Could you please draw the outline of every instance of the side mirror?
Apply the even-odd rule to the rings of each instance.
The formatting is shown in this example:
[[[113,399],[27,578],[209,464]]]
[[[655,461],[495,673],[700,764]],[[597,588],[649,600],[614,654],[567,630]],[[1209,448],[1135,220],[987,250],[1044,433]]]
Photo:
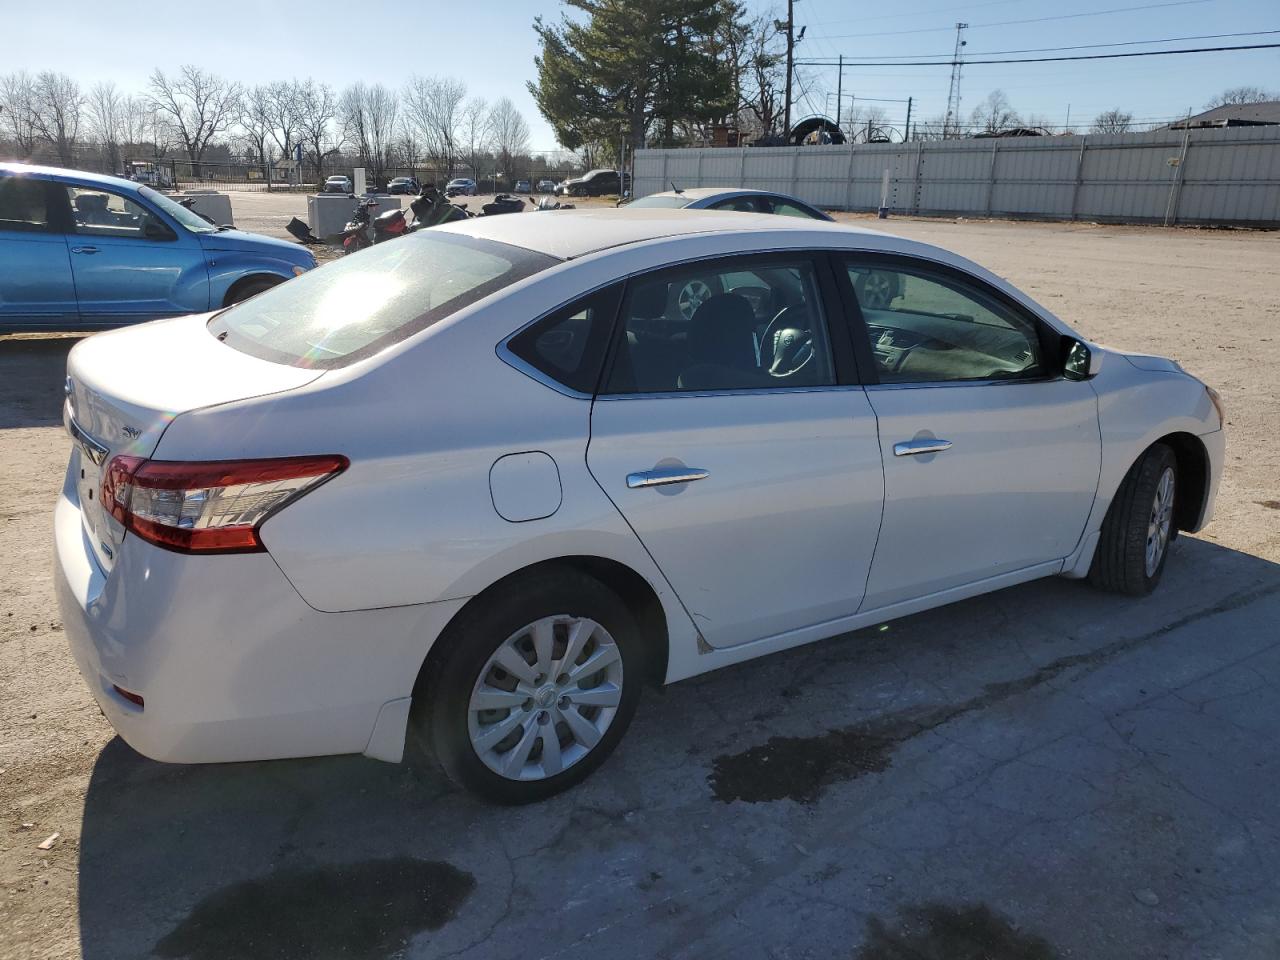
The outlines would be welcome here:
[[[1063,344],[1067,347],[1063,370],[1064,379],[1079,381],[1088,379],[1096,375],[1101,365],[1101,354],[1094,350],[1080,339],[1070,339]]]

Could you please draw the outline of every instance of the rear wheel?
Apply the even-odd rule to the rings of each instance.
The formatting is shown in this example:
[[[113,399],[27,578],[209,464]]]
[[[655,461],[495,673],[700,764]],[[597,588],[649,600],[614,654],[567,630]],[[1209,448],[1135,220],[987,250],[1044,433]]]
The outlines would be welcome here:
[[[634,619],[618,596],[594,579],[569,569],[537,573],[513,582],[503,595],[465,611],[442,639],[441,657],[432,663],[421,702],[415,704],[415,725],[422,741],[454,782],[498,803],[517,804],[539,801],[580,782],[605,760],[622,737],[636,709],[643,673],[643,649]]]
[[[1138,596],[1149,594],[1158,584],[1167,560],[1169,543],[1176,535],[1173,519],[1177,493],[1177,462],[1173,450],[1160,442],[1148,449],[1130,469],[1120,486],[1104,520],[1089,576],[1094,585],[1107,590]]]

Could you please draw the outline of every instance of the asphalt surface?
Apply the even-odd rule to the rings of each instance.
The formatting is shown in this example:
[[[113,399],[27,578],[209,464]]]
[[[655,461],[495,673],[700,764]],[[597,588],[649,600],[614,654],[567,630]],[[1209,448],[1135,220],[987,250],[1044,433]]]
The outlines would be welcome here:
[[[1217,520],[1200,536],[1176,540],[1158,593],[1137,601],[1058,579],[1028,584],[649,692],[617,754],[583,786],[536,807],[497,809],[455,790],[434,770],[348,757],[215,766],[163,766],[137,756],[103,722],[69,659],[51,595],[49,513],[68,451],[57,417],[67,340],[0,341],[0,773],[0,957],[379,958],[849,958],[853,960],[1274,959],[1280,952],[1280,475],[1276,265],[1280,239],[1276,235],[891,220],[887,228],[954,247],[1023,285],[1091,337],[1174,356],[1225,391],[1231,436]],[[281,216],[263,207],[242,218]]]

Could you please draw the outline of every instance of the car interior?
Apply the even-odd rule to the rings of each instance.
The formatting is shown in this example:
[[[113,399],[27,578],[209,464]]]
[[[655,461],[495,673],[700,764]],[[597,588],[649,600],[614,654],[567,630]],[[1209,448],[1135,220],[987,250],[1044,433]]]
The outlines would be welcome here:
[[[976,290],[964,289],[944,278],[906,271],[872,271],[850,268],[850,275],[867,328],[881,383],[1038,378],[1046,373],[1039,336],[1034,323]],[[894,292],[891,297],[871,293],[887,287]]]
[[[780,263],[748,269],[698,269],[668,272],[634,282],[623,309],[625,338],[617,354],[606,390],[611,393],[666,392],[808,386],[833,383],[832,367],[814,280],[809,265]]]
[[[33,231],[44,230],[48,223],[44,182],[16,176],[0,176],[0,230]]]
[[[119,195],[70,185],[67,189],[71,203],[74,228],[77,234],[102,237],[147,238],[158,239],[161,234],[171,234],[169,230],[148,211],[135,203]]]

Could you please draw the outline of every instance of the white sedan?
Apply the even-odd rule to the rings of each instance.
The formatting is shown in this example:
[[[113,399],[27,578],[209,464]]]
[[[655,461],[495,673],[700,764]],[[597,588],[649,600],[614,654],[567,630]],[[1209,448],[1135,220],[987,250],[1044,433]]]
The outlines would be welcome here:
[[[583,779],[616,747],[642,689],[1036,578],[1061,575],[1137,596],[1157,586],[1172,537],[1208,522],[1224,462],[1223,416],[1217,395],[1170,360],[1101,349],[991,272],[941,249],[863,229],[769,215],[627,209],[469,219],[374,247],[223,310],[94,336],[69,354],[65,424],[75,440],[55,519],[58,593],[72,652],[112,726],[140,752],[162,761],[205,762],[352,753],[398,762],[411,729],[456,781],[499,802],[536,801]],[[898,292],[889,303],[860,304],[858,279],[871,270],[894,275]]]

